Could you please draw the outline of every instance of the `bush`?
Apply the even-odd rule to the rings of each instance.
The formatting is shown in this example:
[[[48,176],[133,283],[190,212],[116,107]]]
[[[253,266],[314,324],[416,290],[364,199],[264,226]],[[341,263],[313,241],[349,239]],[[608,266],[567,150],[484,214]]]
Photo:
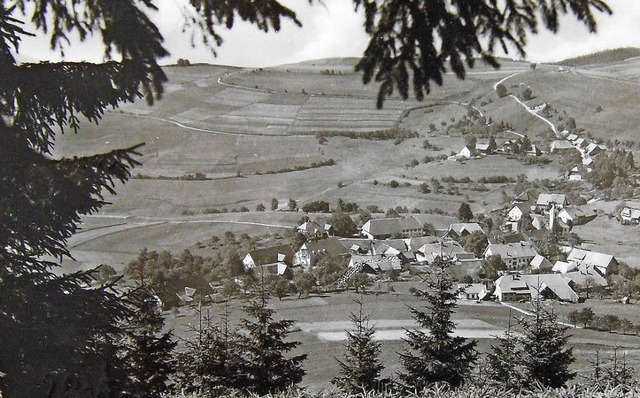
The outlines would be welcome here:
[[[307,213],[314,212],[326,212],[326,213],[330,212],[330,206],[328,202],[324,201],[314,201],[303,205],[302,210],[302,211]]]
[[[496,92],[499,98],[503,98],[504,97],[508,94],[508,90],[506,86],[503,84],[501,83],[496,86]]]
[[[401,185],[395,180],[391,180],[388,185],[391,188],[397,188]]]

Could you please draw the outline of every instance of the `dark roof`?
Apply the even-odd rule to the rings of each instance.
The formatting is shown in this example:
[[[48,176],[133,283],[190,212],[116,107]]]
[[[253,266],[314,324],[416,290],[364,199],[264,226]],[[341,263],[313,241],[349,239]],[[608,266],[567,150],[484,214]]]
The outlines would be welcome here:
[[[345,255],[349,253],[348,249],[344,247],[338,238],[334,237],[329,237],[331,238],[323,239],[316,241],[307,242],[304,244],[305,248],[313,253],[324,253],[332,255]]]
[[[250,256],[256,266],[271,264],[279,262],[283,262],[287,264],[291,264],[293,260],[295,253],[292,248],[288,245],[279,245],[250,251],[247,255]],[[280,254],[284,254],[285,256],[284,260],[280,261],[277,256]]]

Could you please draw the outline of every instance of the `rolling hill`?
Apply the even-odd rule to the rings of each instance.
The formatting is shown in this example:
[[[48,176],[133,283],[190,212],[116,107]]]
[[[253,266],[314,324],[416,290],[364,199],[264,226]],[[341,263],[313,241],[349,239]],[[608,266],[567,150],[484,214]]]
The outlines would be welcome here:
[[[534,95],[526,106],[550,105],[550,121],[559,125],[574,117],[578,129],[600,139],[639,140],[640,130],[636,121],[640,64],[632,60],[608,64],[595,69],[560,70],[556,65],[539,65],[532,70],[527,63],[504,61],[500,70],[478,64],[462,82],[449,73],[442,87],[435,86],[423,103],[391,96],[382,110],[375,109],[376,85],[362,85],[360,74],[353,72],[354,59],[329,59],[270,68],[246,69],[209,65],[165,68],[169,78],[164,98],[151,108],[140,101],[107,113],[99,126],[84,124],[80,133],[58,136],[55,156],[72,156],[94,153],[144,142],[142,166],[133,171],[140,176],[117,188],[118,195],[106,198],[113,204],[100,213],[117,223],[140,224],[141,228],[110,231],[109,239],[93,238],[90,245],[80,242],[75,250],[88,249],[87,264],[97,265],[91,255],[115,250],[116,242],[130,239],[141,248],[178,250],[193,245],[196,240],[239,226],[233,222],[271,220],[265,224],[293,226],[299,218],[252,212],[259,203],[267,206],[273,197],[285,204],[291,197],[301,205],[319,199],[335,204],[341,200],[384,209],[400,206],[421,211],[436,209],[453,215],[462,202],[471,202],[474,213],[487,213],[500,202],[500,186],[483,193],[465,188],[456,194],[419,192],[418,186],[435,178],[527,175],[530,179],[559,177],[558,165],[529,166],[505,157],[489,157],[473,163],[455,162],[423,162],[424,157],[441,158],[464,147],[465,137],[457,126],[471,114],[478,112],[496,123],[507,122],[515,132],[529,136],[534,141],[550,133],[549,126],[530,114],[509,97],[498,98],[493,85],[501,80],[515,94],[527,85]],[[379,129],[415,132],[418,138],[382,140],[356,139],[332,136],[323,144],[315,136],[320,132],[365,134]],[[165,232],[181,238],[158,240],[158,226],[146,231],[144,224],[173,223]],[[204,217],[214,221],[192,234],[194,223],[181,223],[186,216],[196,219]],[[251,213],[230,212],[221,216],[211,212],[247,208]],[[507,132],[496,138],[503,141],[515,136]],[[393,189],[386,184],[394,179],[401,187]],[[242,224],[242,232],[252,232],[248,224]],[[434,148],[423,149],[425,138]],[[197,173],[205,178],[183,178]],[[92,229],[90,218],[85,228]],[[115,261],[122,265],[123,255]],[[274,230],[262,226],[259,231]]]

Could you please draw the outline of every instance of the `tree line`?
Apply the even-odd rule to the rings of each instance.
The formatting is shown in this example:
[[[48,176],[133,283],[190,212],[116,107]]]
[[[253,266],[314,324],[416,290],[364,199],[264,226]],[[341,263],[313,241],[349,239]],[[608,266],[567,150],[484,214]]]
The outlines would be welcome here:
[[[300,342],[291,339],[294,321],[276,317],[276,311],[269,306],[269,294],[263,281],[254,286],[253,294],[242,307],[243,316],[232,322],[228,305],[221,306],[220,320],[215,322],[200,309],[198,324],[192,328],[192,335],[179,351],[173,333],[162,330],[164,322],[155,299],[143,285],[127,292],[128,312],[123,321],[114,326],[112,339],[100,342],[107,345],[109,371],[101,380],[100,390],[107,396],[136,397],[158,397],[182,392],[200,397],[263,395],[289,392],[298,389],[306,373],[304,364],[307,357]],[[357,301],[358,311],[350,315],[352,326],[347,332],[347,338],[342,356],[336,359],[340,372],[330,381],[340,390],[349,394],[385,392],[400,394],[431,389],[437,384],[462,391],[472,385],[483,383],[512,392],[526,391],[540,387],[561,388],[577,376],[571,368],[574,358],[566,328],[559,324],[555,312],[540,302],[534,302],[533,316],[517,319],[517,328],[510,325],[503,335],[497,337],[485,357],[479,356],[476,340],[456,335],[452,318],[460,289],[455,289],[450,270],[452,263],[449,259],[438,257],[424,278],[424,289],[413,290],[413,294],[421,298],[424,306],[408,308],[418,327],[406,330],[403,348],[398,357],[403,369],[395,375],[382,377],[385,367],[380,359],[381,345],[375,338],[376,330],[365,310],[364,295]],[[58,394],[77,393],[77,388],[98,388],[87,381],[67,378],[52,384],[50,388]],[[605,361],[594,364],[594,373],[587,376],[602,381],[606,372],[613,372],[614,367]],[[615,367],[619,385],[632,386],[633,379],[619,375],[623,358],[618,358]],[[625,371],[630,374],[632,370],[625,362]]]

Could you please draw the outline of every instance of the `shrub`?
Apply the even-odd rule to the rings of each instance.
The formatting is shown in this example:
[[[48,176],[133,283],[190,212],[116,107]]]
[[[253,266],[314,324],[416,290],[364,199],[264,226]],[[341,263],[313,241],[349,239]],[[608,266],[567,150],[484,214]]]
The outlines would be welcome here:
[[[401,185],[395,180],[391,180],[388,185],[391,188],[397,188]]]
[[[501,83],[496,86],[496,92],[499,98],[501,98],[505,97],[508,93],[507,87],[503,84]]]

